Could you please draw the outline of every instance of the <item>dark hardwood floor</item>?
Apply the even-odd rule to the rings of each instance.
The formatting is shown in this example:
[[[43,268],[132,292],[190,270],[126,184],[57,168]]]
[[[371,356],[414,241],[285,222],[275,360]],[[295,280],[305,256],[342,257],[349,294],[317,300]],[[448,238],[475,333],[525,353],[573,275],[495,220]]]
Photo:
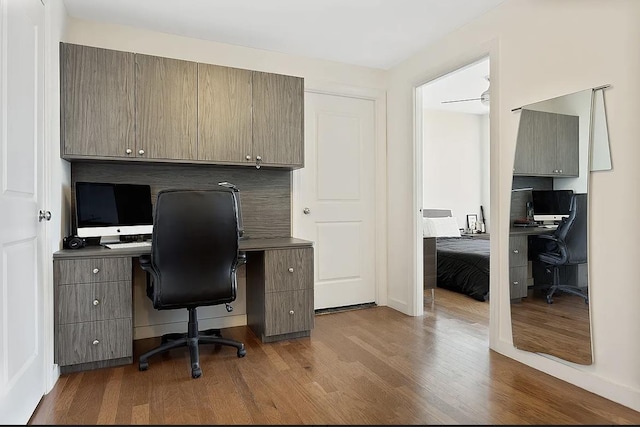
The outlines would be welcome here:
[[[44,397],[29,424],[546,424],[640,424],[640,413],[535,370],[488,349],[488,304],[438,288],[435,303],[426,302],[424,317],[409,317],[385,306],[318,315],[312,337],[262,345],[246,326],[223,330],[226,336],[244,340],[248,356],[239,360],[233,348],[201,347],[202,378],[191,379],[186,348],[150,359],[149,371],[139,372],[136,364],[62,376],[52,391]],[[153,339],[135,342],[137,355],[157,342]]]

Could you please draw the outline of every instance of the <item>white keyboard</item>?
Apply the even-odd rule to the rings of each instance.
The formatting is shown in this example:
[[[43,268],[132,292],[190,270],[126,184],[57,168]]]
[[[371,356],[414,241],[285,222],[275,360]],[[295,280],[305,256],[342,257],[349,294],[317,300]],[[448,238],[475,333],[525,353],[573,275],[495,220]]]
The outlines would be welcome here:
[[[125,242],[106,244],[104,246],[111,249],[137,248],[146,247],[151,247],[151,241],[146,241],[144,242]]]

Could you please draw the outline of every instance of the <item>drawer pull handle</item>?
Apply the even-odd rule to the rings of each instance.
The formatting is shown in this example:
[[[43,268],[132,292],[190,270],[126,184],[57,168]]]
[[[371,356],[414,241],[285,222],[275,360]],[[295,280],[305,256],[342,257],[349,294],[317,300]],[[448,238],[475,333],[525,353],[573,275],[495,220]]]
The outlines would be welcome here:
[[[99,340],[95,339],[94,339],[92,343],[93,346],[94,344],[94,346],[99,344],[100,343]]]
[[[128,148],[126,150],[126,154],[130,154],[132,153],[132,149]]]
[[[294,310],[290,310],[289,313],[291,315],[295,314],[294,313]]]
[[[518,281],[514,281],[513,284],[515,286],[516,286],[520,283]]]
[[[138,151],[139,155],[144,155],[145,151],[141,149]]]
[[[291,273],[295,272],[293,271],[295,270],[291,267],[287,269],[289,270],[288,271]]]
[[[95,268],[92,270],[94,274],[100,273],[98,272],[101,271],[97,268]]]
[[[100,302],[98,299],[94,299],[93,301],[93,305],[96,306],[97,306],[101,303]]]
[[[520,252],[518,251],[520,250],[517,249],[513,250],[514,255],[515,254],[518,254]]]

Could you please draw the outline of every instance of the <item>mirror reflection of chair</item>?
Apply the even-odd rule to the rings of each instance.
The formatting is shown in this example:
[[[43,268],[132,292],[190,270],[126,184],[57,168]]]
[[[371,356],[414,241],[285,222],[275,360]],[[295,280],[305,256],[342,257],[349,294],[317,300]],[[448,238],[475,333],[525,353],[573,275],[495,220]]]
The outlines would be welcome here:
[[[576,285],[560,284],[560,267],[565,266],[587,263],[587,194],[577,193],[572,196],[569,217],[564,219],[558,226],[554,233],[549,235],[539,235],[538,238],[548,240],[545,251],[538,254],[538,259],[546,265],[552,268],[553,274],[553,281],[546,294],[547,303],[552,304],[555,291],[561,291],[580,296],[588,303],[588,294]]]
[[[196,309],[201,306],[224,305],[231,311],[230,303],[236,299],[236,271],[243,258],[239,250],[239,214],[234,191],[226,188],[209,190],[165,190],[158,193],[155,209],[151,255],[140,257],[140,265],[148,274],[147,294],[152,301],[155,309],[162,310],[186,308],[189,313],[188,332],[181,334],[165,334],[160,346],[145,353],[139,357],[139,370],[148,370],[148,357],[182,346],[188,346],[190,354],[192,377],[196,378],[202,375],[199,360],[199,342],[236,347],[238,357],[245,357],[246,351],[243,343],[230,339],[223,338],[217,329],[199,333]]]

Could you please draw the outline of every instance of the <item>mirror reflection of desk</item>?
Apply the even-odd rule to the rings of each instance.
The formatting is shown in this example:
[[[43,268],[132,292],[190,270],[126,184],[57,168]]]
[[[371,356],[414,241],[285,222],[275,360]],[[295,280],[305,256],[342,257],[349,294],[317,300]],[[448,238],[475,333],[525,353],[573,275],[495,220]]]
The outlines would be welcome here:
[[[529,262],[529,237],[544,234],[552,234],[555,230],[554,228],[537,227],[513,227],[510,229],[509,248],[509,263],[510,297],[512,301],[518,301],[522,298],[527,297],[528,288],[529,284],[533,284],[533,277],[532,266]]]
[[[137,258],[150,253],[151,247],[141,247],[110,249],[98,246],[72,250],[62,250],[54,253],[55,360],[62,373],[133,363],[133,285],[139,269]],[[246,276],[246,310],[247,324],[259,339],[266,342],[309,336],[314,324],[313,280],[313,242],[287,236],[287,238],[270,238],[240,239],[240,250],[247,253]]]

